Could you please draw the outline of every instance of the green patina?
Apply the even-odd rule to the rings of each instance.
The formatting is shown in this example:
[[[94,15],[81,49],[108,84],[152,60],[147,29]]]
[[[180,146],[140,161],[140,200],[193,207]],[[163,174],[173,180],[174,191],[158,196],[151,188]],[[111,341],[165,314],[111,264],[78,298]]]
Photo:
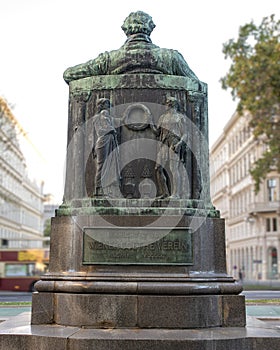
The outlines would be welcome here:
[[[126,18],[122,27],[128,39],[119,49],[102,53],[90,61],[68,68],[64,73],[64,78],[70,88],[69,121],[69,170],[67,174],[65,197],[66,204],[57,209],[57,216],[74,215],[151,215],[160,216],[165,214],[210,217],[219,217],[219,213],[211,204],[209,192],[208,157],[207,84],[201,82],[178,51],[159,47],[152,43],[150,35],[155,26],[151,17],[142,11],[137,11]],[[143,180],[141,169],[143,162],[142,154],[133,154],[141,160],[133,163],[133,181],[127,175],[127,168],[122,168],[122,173],[113,177],[118,179],[124,201],[121,197],[115,201],[110,198],[106,201],[106,194],[101,192],[96,180],[97,166],[104,165],[104,174],[108,168],[105,164],[106,156],[98,160],[96,151],[91,158],[91,141],[96,150],[96,142],[102,119],[97,106],[100,100],[105,97],[115,109],[113,115],[115,124],[126,122],[116,130],[118,146],[123,146],[119,153],[121,159],[125,165],[125,143],[135,140],[135,146],[141,138],[161,143],[160,131],[163,127],[155,126],[163,112],[160,108],[156,108],[148,104],[156,104],[167,109],[166,103],[170,96],[177,100],[183,115],[182,119],[189,121],[189,126],[179,130],[171,123],[165,125],[174,135],[178,132],[180,143],[188,141],[191,152],[187,155],[179,147],[183,156],[179,159],[186,164],[185,178],[181,181],[178,180],[172,167],[169,181],[157,170],[152,162],[148,162],[149,178],[156,188],[156,194],[150,194],[155,201],[141,202],[139,190]],[[137,109],[140,102],[143,109],[144,101],[150,117],[145,121],[143,130],[130,128],[124,117],[126,112],[118,106],[128,104],[138,119]],[[151,147],[147,152],[147,160],[159,161],[157,150]],[[166,202],[165,197],[177,198],[189,198],[178,202]],[[172,196],[176,183],[181,191]],[[94,123],[95,129],[91,130],[91,119],[100,121]],[[173,110],[169,114],[175,118],[179,116]],[[168,189],[163,194],[163,181]],[[110,197],[119,197],[111,190]],[[137,202],[130,202],[127,198],[133,198]],[[84,134],[89,138],[84,143]],[[84,199],[85,194],[93,197]],[[185,188],[186,193],[182,193],[181,188]],[[115,169],[111,164],[109,169]]]
[[[192,233],[190,228],[178,229],[162,228],[132,227],[105,227],[100,228],[96,227],[86,227],[84,231],[83,248],[84,246],[83,257],[83,264],[108,264],[127,265],[136,264],[151,265],[155,264],[174,265],[189,265],[193,264],[193,242]]]
[[[165,214],[172,215],[185,215],[199,217],[204,217],[219,218],[221,213],[212,206],[205,206],[204,202],[199,200],[192,200],[188,199],[182,200],[176,200],[172,202],[152,199],[146,200],[136,199],[138,200],[121,199],[85,198],[83,199],[75,199],[66,203],[62,204],[56,212],[56,216],[87,215],[91,215],[95,214],[102,215],[141,215],[160,216]]]
[[[127,74],[115,75],[107,75],[86,77],[82,79],[71,81],[69,85],[71,94],[89,93],[94,90],[102,90],[127,89],[134,88],[132,89],[151,88],[165,89],[174,90],[197,91],[203,94],[207,94],[207,84],[192,80],[187,77],[170,75],[156,75],[141,73],[137,74],[131,74],[128,76]]]
[[[152,20],[151,16],[141,11],[137,11],[130,14],[125,20],[122,28],[128,37],[123,46],[116,50],[109,51],[99,54],[96,58],[92,59],[85,63],[79,64],[73,67],[68,68],[64,73],[64,78],[67,83],[84,78],[96,76],[129,74],[144,73],[159,75],[169,75],[186,77],[195,84],[201,86],[201,83],[195,74],[190,68],[181,54],[176,50],[161,48],[151,42],[150,35],[155,26]],[[119,79],[110,77],[108,81],[109,86],[116,87],[121,85]],[[86,81],[81,84],[87,84]]]

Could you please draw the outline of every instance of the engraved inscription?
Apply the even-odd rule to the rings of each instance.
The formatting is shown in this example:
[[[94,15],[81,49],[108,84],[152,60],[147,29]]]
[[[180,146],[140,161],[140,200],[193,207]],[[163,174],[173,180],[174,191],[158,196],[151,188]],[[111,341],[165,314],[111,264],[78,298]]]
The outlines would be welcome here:
[[[125,227],[127,228],[111,227],[104,228],[96,227],[95,228],[87,227],[83,229],[84,235],[83,244],[84,242],[83,253],[83,264],[125,264],[129,265],[136,264],[150,265],[148,264],[161,265],[189,265],[193,264],[193,254],[192,233],[190,228],[149,228]]]

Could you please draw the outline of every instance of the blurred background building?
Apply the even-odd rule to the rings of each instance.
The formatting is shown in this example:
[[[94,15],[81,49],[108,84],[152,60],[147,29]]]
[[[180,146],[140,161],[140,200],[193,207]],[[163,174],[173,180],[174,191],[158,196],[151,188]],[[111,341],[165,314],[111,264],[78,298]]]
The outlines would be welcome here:
[[[20,148],[17,134],[23,131],[18,123],[6,101],[0,97],[0,122],[1,126],[0,133],[0,249],[27,249],[42,248],[44,239],[43,230],[44,197],[43,192],[43,183],[37,183],[29,179],[27,173],[27,168],[24,156]]]
[[[19,140],[23,137],[29,141],[26,133],[18,122],[5,99],[0,97],[0,210],[0,290],[10,291],[33,291],[35,283],[48,268],[49,256],[50,217],[55,215],[55,209],[59,206],[53,203],[53,198],[50,194],[44,195],[43,190],[43,182],[33,181],[29,178],[25,157],[22,151],[22,145]]]
[[[280,214],[280,174],[271,171],[261,185],[259,193],[255,194],[253,180],[249,172],[255,162],[265,150],[265,144],[254,139],[248,124],[249,116],[240,117],[235,113],[224,128],[223,132],[211,148],[210,156],[211,188],[211,193],[214,206],[221,211],[221,216],[225,218],[226,228],[226,240],[228,272],[237,278],[244,278],[250,280],[259,280],[278,279],[280,271],[280,261],[279,257],[280,247],[280,224],[279,220]]]

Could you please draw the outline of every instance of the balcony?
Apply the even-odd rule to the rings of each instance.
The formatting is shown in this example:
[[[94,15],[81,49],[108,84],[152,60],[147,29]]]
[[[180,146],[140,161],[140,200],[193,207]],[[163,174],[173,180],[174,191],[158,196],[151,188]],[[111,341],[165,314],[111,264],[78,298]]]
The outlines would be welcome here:
[[[266,201],[268,202],[261,202],[253,203],[249,205],[249,212],[250,214],[259,213],[263,213],[276,212],[279,216],[280,214],[280,201],[276,201],[270,202]]]

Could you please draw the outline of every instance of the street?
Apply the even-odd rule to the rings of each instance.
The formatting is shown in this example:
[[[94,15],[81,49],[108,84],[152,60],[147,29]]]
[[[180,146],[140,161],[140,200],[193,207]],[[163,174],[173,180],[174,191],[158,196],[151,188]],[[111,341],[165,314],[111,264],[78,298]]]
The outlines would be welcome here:
[[[263,291],[257,290],[253,291],[244,291],[243,290],[242,295],[245,295],[245,299],[247,300],[266,299],[280,299],[280,289],[279,291],[261,290]]]
[[[17,292],[7,291],[3,291],[1,292],[0,293],[0,302],[30,302],[32,299],[32,293],[28,292]]]

